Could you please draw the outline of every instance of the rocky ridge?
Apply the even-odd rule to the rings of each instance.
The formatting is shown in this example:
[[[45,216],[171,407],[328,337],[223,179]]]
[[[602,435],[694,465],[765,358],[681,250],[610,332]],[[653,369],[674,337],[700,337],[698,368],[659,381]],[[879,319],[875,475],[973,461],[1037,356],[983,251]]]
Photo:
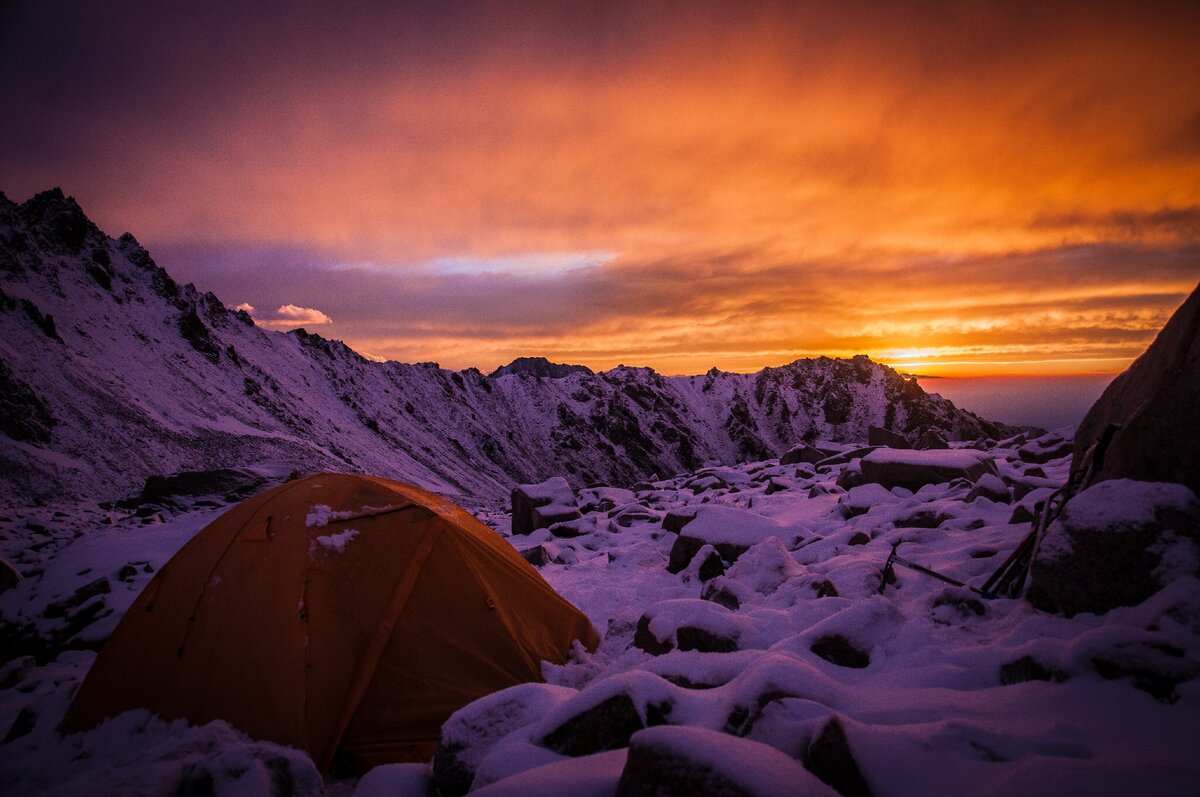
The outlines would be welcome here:
[[[931,431],[953,440],[1004,437],[1013,431],[968,413],[866,357],[802,360],[749,375],[712,371],[700,376],[666,377],[647,368],[620,367],[599,374],[576,370],[540,376],[534,360],[491,378],[473,368],[455,372],[431,364],[373,363],[343,344],[299,329],[284,334],[260,329],[245,312],[231,310],[213,294],[174,281],[129,232],[114,240],[96,227],[73,199],[54,188],[18,205],[0,194],[0,388],[3,396],[0,501],[19,503],[63,497],[118,498],[136,492],[150,475],[188,470],[269,465],[308,470],[364,471],[409,480],[472,505],[504,501],[512,484],[563,474],[576,486],[599,483],[626,485],[715,463],[732,463],[774,456],[804,441],[865,441],[870,425],[915,437]]]

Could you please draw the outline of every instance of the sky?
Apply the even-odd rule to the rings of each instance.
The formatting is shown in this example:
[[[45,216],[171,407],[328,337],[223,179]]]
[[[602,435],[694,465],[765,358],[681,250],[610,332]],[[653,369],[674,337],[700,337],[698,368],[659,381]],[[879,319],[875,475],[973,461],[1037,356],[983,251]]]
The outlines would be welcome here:
[[[111,236],[131,230],[164,268],[278,330],[300,325],[373,357],[489,370],[520,355],[592,366],[648,365],[668,374],[755,370],[808,356],[865,354],[909,372],[932,376],[1112,375],[1139,354],[1200,278],[1200,5],[1194,2],[382,3],[87,3],[46,1],[0,3],[0,189],[16,201],[59,185]]]

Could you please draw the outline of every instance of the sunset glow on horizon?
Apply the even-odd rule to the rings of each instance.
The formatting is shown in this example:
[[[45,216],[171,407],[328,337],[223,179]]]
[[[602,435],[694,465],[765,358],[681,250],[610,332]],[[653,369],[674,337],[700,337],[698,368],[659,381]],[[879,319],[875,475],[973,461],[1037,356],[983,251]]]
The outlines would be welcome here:
[[[280,329],[294,317],[372,357],[490,370],[521,355],[591,366],[646,365],[668,374],[758,370],[802,357],[865,354],[907,372],[936,375],[1116,374],[1141,352],[1200,278],[1200,8],[1194,3],[918,3],[408,4],[239,6],[188,15],[152,4],[68,4],[0,10],[0,63],[10,115],[0,121],[0,189],[16,201],[58,184],[111,236],[130,229],[167,271],[235,305],[292,310],[259,321]]]

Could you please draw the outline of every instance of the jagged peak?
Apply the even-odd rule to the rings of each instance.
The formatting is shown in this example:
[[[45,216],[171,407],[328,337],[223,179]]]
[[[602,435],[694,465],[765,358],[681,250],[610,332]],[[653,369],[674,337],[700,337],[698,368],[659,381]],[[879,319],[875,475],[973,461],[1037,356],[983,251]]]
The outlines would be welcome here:
[[[544,357],[536,356],[534,357],[518,357],[508,364],[497,368],[489,374],[490,378],[514,374],[528,374],[535,377],[552,378],[562,378],[572,373],[582,373],[593,374],[592,370],[586,366],[573,364],[553,363]]]

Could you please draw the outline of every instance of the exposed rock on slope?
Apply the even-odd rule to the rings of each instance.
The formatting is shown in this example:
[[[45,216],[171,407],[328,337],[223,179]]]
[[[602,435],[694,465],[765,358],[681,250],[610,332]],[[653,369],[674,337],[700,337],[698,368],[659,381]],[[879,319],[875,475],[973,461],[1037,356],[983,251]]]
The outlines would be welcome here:
[[[307,470],[363,471],[405,479],[473,505],[505,499],[514,482],[532,483],[563,473],[573,482],[627,485],[655,474],[669,475],[711,463],[774,457],[803,441],[862,441],[873,424],[914,438],[931,429],[951,439],[1004,436],[1010,429],[988,423],[866,358],[801,360],[754,374],[710,373],[693,377],[665,377],[649,369],[620,367],[604,373],[548,371],[541,377],[537,360],[492,379],[473,369],[453,373],[432,364],[372,363],[339,342],[297,330],[285,334],[258,329],[247,314],[227,309],[216,296],[175,282],[128,233],[114,240],[95,228],[75,202],[56,188],[18,205],[0,195],[0,378],[3,388],[0,500],[20,501],[57,496],[123,497],[137,491],[149,475],[269,463]]]

